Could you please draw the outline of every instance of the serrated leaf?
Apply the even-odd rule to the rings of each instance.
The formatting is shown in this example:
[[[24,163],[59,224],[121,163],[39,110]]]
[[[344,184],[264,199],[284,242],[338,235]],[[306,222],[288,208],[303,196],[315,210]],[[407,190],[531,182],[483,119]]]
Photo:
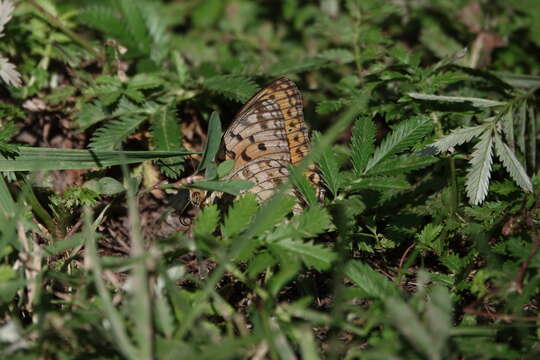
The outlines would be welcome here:
[[[100,99],[103,104],[107,106],[112,104],[116,102],[124,93],[124,89],[122,87],[112,84],[103,84],[95,86],[95,95]]]
[[[366,174],[371,175],[401,175],[411,171],[421,169],[438,161],[436,157],[416,155],[403,155],[390,158],[379,163],[369,170]]]
[[[104,110],[101,102],[97,101],[93,103],[85,103],[82,107],[75,121],[81,132],[82,131],[93,125],[98,123],[108,118],[108,117]]]
[[[197,237],[202,238],[206,238],[210,236],[216,230],[219,220],[219,211],[217,205],[213,204],[202,208],[204,209],[200,212],[195,220],[193,227],[193,234]]]
[[[432,131],[432,121],[426,116],[421,115],[398,124],[389,135],[385,138],[381,144],[375,151],[372,158],[368,162],[363,172],[366,173],[373,167],[388,157],[404,150],[412,146],[419,141],[425,136]]]
[[[129,82],[128,88],[141,89],[149,89],[158,87],[163,84],[163,80],[159,76],[150,74],[141,73],[134,76]]]
[[[304,238],[313,237],[322,233],[330,227],[331,223],[331,219],[330,215],[327,210],[323,208],[319,204],[308,207],[300,214],[294,217],[295,226],[299,234]]]
[[[492,131],[488,130],[483,133],[480,141],[475,145],[475,150],[471,156],[470,166],[467,172],[466,183],[467,195],[472,205],[479,205],[487,195],[491,172],[492,158],[492,143],[493,145]]]
[[[254,220],[249,228],[250,234],[253,237],[258,236],[270,229],[280,222],[291,212],[293,207],[296,203],[296,199],[294,197],[279,193],[277,193],[268,201],[263,204],[259,209]]]
[[[316,112],[321,115],[325,115],[331,113],[339,111],[344,106],[344,102],[341,100],[325,100],[318,103],[316,108]]]
[[[249,78],[244,76],[230,75],[218,75],[206,79],[203,84],[207,89],[221,94],[230,99],[242,102],[244,102],[250,98],[258,89],[257,85]]]
[[[15,65],[10,62],[7,58],[0,56],[0,77],[7,85],[15,87],[19,87],[22,85],[21,76],[19,72],[16,69]]]
[[[229,210],[222,227],[222,232],[223,236],[229,239],[238,234],[248,226],[256,213],[258,207],[258,203],[254,194],[246,194],[235,201],[233,205]]]
[[[466,127],[453,130],[450,134],[445,136],[432,144],[437,148],[438,152],[443,152],[447,151],[452,147],[471,141],[472,139],[481,135],[486,129],[486,125],[479,125],[472,127]]]
[[[136,39],[136,44],[138,48],[142,53],[147,54],[149,53],[151,42],[149,34],[144,15],[137,3],[131,0],[120,0],[119,2],[124,16],[123,19],[126,26],[133,39]]]
[[[495,149],[499,158],[502,162],[504,166],[509,173],[512,178],[524,191],[529,192],[533,191],[532,183],[524,168],[516,157],[512,150],[503,142],[499,134],[495,134]]]
[[[274,251],[287,251],[299,257],[306,266],[321,271],[327,270],[335,260],[337,256],[332,250],[321,245],[317,245],[310,242],[306,243],[300,240],[285,239],[280,241],[271,243],[267,246]]]
[[[122,93],[130,99],[140,104],[144,102],[145,98],[143,93],[140,91],[134,88],[128,88]]]
[[[306,178],[305,174],[300,171],[296,167],[291,165],[289,168],[290,179],[293,184],[298,190],[308,205],[312,205],[316,204],[318,200],[317,197],[316,192],[314,188],[312,183]]]
[[[112,8],[101,5],[97,6],[93,5],[83,9],[79,14],[78,18],[83,24],[99,30],[118,40],[121,44],[129,49],[136,49],[136,40],[132,36],[122,19],[117,16],[117,12]]]
[[[181,149],[182,142],[181,139],[182,135],[179,123],[177,121],[174,106],[163,106],[154,113],[151,118],[152,122],[151,131],[152,137],[151,139],[153,147],[157,150],[170,151],[176,151]],[[183,163],[185,159],[182,157],[176,157],[178,158],[165,159],[161,161],[160,168],[166,176],[175,179],[181,174],[184,168]]]
[[[371,268],[370,266],[359,261],[351,261],[346,265],[344,274],[353,281],[355,285],[363,291],[366,297],[383,300],[385,300],[392,296],[396,296],[399,292],[395,285],[385,277]]]
[[[358,177],[363,172],[367,165],[370,157],[371,157],[375,150],[374,143],[376,130],[373,121],[367,117],[360,117],[356,122],[352,130],[351,147],[352,152],[351,157],[355,173]]]
[[[442,245],[443,245],[441,241],[437,241],[440,234],[443,229],[443,226],[438,224],[427,224],[417,236],[420,244],[435,252],[436,254],[440,254],[442,250]]]
[[[338,160],[332,148],[329,147],[322,152],[317,160],[318,162],[318,167],[321,173],[322,178],[326,186],[332,193],[335,198],[341,186],[342,182],[342,178],[340,177],[339,164]],[[314,133],[314,147],[316,147],[320,137],[319,133]]]
[[[96,131],[93,136],[90,143],[90,148],[102,151],[111,150],[119,148],[122,142],[138,128],[147,118],[140,116],[135,116],[127,117],[111,121]]]

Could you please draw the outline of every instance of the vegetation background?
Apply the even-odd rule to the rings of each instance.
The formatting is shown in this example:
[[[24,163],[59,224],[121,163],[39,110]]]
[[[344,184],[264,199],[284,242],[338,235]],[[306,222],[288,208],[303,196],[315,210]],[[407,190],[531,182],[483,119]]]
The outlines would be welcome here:
[[[224,359],[234,358],[273,359],[535,359],[540,356],[539,299],[539,225],[538,88],[540,84],[540,1],[400,0],[297,1],[197,0],[174,1],[112,0],[106,1],[0,0],[0,357],[12,359]],[[318,204],[312,187],[298,170],[291,177],[310,207],[287,221],[296,200],[280,190],[272,200],[260,206],[250,195],[201,207],[194,203],[198,189],[237,194],[248,184],[220,179],[230,171],[230,164],[216,159],[221,135],[243,103],[263,85],[282,75],[295,81],[303,94],[306,120],[314,130],[311,160],[317,161],[326,191],[324,202]],[[186,178],[197,173],[204,180],[188,185]]]

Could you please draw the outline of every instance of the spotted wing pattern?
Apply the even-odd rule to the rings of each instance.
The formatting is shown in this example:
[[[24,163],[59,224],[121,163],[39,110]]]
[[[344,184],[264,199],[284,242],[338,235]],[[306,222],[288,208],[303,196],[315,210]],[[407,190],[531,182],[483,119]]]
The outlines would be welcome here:
[[[248,101],[237,115],[224,136],[226,158],[234,160],[235,164],[232,173],[227,177],[245,179],[257,183],[249,192],[255,193],[261,201],[268,199],[276,188],[287,179],[289,173],[287,168],[288,164],[296,164],[306,156],[310,149],[308,130],[303,117],[302,97],[295,84],[287,78],[279,78],[260,91]],[[318,174],[312,170],[308,170],[306,174],[320,191]]]

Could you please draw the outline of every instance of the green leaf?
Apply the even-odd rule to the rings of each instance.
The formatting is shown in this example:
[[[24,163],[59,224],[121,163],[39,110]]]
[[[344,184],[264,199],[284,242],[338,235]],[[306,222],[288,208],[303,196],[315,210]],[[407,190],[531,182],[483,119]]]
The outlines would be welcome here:
[[[294,223],[295,222],[298,233],[304,238],[313,237],[322,233],[330,227],[331,223],[331,219],[330,215],[327,210],[323,208],[318,204],[314,204],[306,209],[301,213],[293,218]]]
[[[129,81],[128,88],[139,89],[150,89],[158,87],[163,85],[164,81],[158,76],[153,74],[141,73],[137,74]]]
[[[90,147],[95,150],[104,151],[117,149],[125,139],[135,131],[146,119],[144,116],[127,116],[120,119],[111,121],[96,131],[93,136],[90,143]]]
[[[74,248],[84,243],[85,239],[82,233],[78,233],[59,241],[57,241],[43,248],[44,252],[49,256],[53,256],[64,252],[67,250]]]
[[[339,166],[339,162],[335,154],[334,150],[330,147],[329,147],[322,151],[318,159],[318,167],[321,173],[321,176],[326,186],[335,197],[342,185],[343,181],[340,175]],[[316,140],[320,137],[316,136]]]
[[[217,174],[218,178],[222,178],[229,174],[233,169],[235,164],[235,160],[226,160],[222,162],[221,162],[217,168]]]
[[[207,141],[204,149],[202,158],[197,170],[197,172],[203,171],[207,167],[209,163],[213,161],[219,150],[220,142],[221,144],[222,131],[220,118],[218,113],[214,111],[211,115],[209,120]]]
[[[367,117],[360,117],[353,128],[351,142],[351,151],[352,149],[351,159],[354,168],[355,174],[359,176],[365,169],[368,163],[369,158],[371,157],[375,150],[374,143],[376,130],[373,121]]]
[[[219,211],[217,205],[213,204],[203,208],[203,209],[198,215],[194,223],[193,228],[193,232],[196,237],[204,239],[209,237],[216,230],[219,220]]]
[[[279,252],[280,251],[287,251],[299,257],[307,267],[316,269],[318,271],[323,271],[329,269],[332,263],[338,257],[332,250],[321,245],[317,245],[310,242],[306,243],[300,240],[285,239],[280,241],[270,243],[268,246],[271,250]]]
[[[148,54],[150,49],[151,40],[149,34],[144,15],[137,3],[132,0],[119,0],[120,5],[124,16],[123,19],[126,27],[131,35],[132,39],[136,39],[137,48],[144,54]]]
[[[273,64],[267,69],[266,73],[273,77],[277,77],[285,75],[290,74],[308,71],[321,68],[330,64],[328,60],[318,57],[309,57],[301,59],[294,58],[282,59],[278,62]]]
[[[532,184],[530,179],[525,170],[519,161],[516,157],[514,153],[502,140],[499,134],[495,134],[495,149],[498,156],[514,181],[526,192],[532,192],[533,190]]]
[[[206,89],[219,93],[232,100],[244,102],[250,98],[258,90],[258,86],[248,77],[235,75],[218,75],[206,79],[203,84]]]
[[[84,130],[95,124],[107,119],[108,115],[104,111],[102,103],[100,101],[96,101],[92,103],[85,103],[82,107],[74,123],[79,127],[80,131]]]
[[[214,191],[227,193],[233,195],[238,195],[242,191],[249,189],[255,185],[253,182],[241,179],[227,179],[229,180],[213,181],[197,181],[187,186],[204,190]]]
[[[467,172],[466,183],[467,195],[472,205],[479,205],[487,195],[491,172],[492,158],[492,146],[493,142],[492,131],[488,130],[483,133],[480,140],[475,146],[475,150],[471,156],[470,166]]]
[[[426,116],[421,115],[398,124],[393,130],[391,134],[386,137],[375,151],[372,158],[368,162],[364,172],[365,174],[373,167],[390,156],[407,149],[419,141],[426,135],[432,131],[432,121]]]
[[[450,134],[445,136],[432,144],[437,148],[438,152],[443,152],[447,151],[452,147],[471,141],[472,139],[481,135],[486,129],[486,125],[484,124],[472,127],[465,127],[453,130]]]
[[[79,14],[78,20],[90,27],[97,29],[119,41],[122,45],[127,47],[130,49],[137,49],[136,41],[125,25],[124,21],[118,16],[116,11],[109,7],[100,5],[100,6],[93,5],[83,9]]]
[[[388,317],[399,330],[402,335],[405,336],[418,351],[426,355],[427,359],[441,359],[440,350],[434,347],[433,340],[430,332],[421,322],[418,316],[409,305],[399,298],[394,297],[387,300],[385,308],[388,313]]]
[[[222,13],[224,4],[222,0],[206,0],[199,3],[193,10],[191,15],[195,26],[199,28],[208,28],[217,21],[220,17]]]
[[[487,107],[491,107],[502,106],[506,104],[503,102],[495,101],[486,99],[469,97],[444,96],[438,95],[411,92],[406,94],[414,99],[433,101],[445,102],[456,103],[461,103],[474,106],[481,109]]]
[[[229,210],[222,227],[222,232],[223,236],[230,239],[248,227],[256,212],[258,207],[258,203],[254,194],[246,194],[235,201],[233,205]]]
[[[351,279],[354,283],[357,286],[364,292],[367,297],[376,299],[385,300],[390,297],[398,295],[399,292],[395,285],[385,277],[371,268],[370,266],[359,261],[350,261],[345,268],[345,275]]]
[[[18,148],[18,154],[12,159],[5,159],[0,156],[0,168],[4,171],[36,171],[101,168],[116,165],[137,163],[145,161],[191,154],[190,152],[129,151],[108,151],[86,150],[47,148],[34,148],[22,146]]]
[[[312,184],[300,170],[296,167],[292,165],[288,167],[291,181],[294,185],[299,191],[302,195],[308,205],[312,206],[318,202],[316,192]]]
[[[151,131],[152,136],[151,140],[155,149],[161,151],[171,151],[180,150],[182,143],[181,139],[182,135],[181,130],[176,118],[175,110],[173,106],[163,106],[152,115],[151,120],[152,120]],[[163,160],[160,164],[161,171],[168,177],[174,179],[178,178],[184,169],[183,163],[184,161],[184,157],[177,157]]]
[[[103,178],[88,180],[84,185],[84,187],[89,189],[99,194],[106,195],[113,195],[122,192],[126,190],[124,186],[120,182],[115,179],[108,177],[101,177]]]
[[[258,236],[269,230],[284,219],[292,210],[293,207],[296,203],[296,198],[278,192],[270,199],[261,206],[249,228],[249,234],[253,237]]]
[[[439,235],[443,229],[443,226],[438,224],[427,224],[423,229],[417,236],[420,244],[429,249],[434,251],[437,255],[441,255],[443,243],[437,242]]]
[[[421,169],[438,161],[436,157],[411,154],[413,155],[402,155],[393,157],[383,161],[376,165],[367,172],[368,175],[400,175],[415,170]]]
[[[411,186],[405,179],[397,177],[368,177],[366,178],[362,178],[353,182],[350,186],[351,191],[352,190],[369,189],[374,190],[385,191],[390,190],[397,191],[406,190],[410,188]]]

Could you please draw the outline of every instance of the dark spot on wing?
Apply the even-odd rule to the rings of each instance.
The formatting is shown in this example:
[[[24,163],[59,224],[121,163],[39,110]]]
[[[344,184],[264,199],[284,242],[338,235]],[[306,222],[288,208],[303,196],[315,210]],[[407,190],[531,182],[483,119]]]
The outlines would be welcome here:
[[[245,150],[243,152],[242,150],[241,157],[244,161],[251,161],[252,159],[252,158],[248,156]]]

